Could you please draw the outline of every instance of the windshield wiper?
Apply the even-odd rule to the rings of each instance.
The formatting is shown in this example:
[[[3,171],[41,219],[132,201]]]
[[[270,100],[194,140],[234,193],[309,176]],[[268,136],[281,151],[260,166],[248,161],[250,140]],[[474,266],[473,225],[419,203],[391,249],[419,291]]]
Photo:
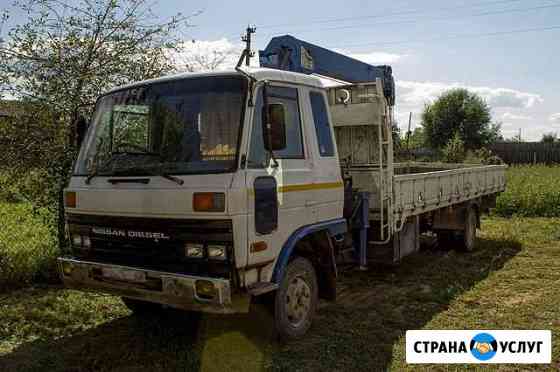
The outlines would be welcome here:
[[[112,153],[110,158],[100,166],[95,166],[93,170],[88,174],[86,179],[85,182],[88,186],[89,185],[92,179],[98,175],[99,171],[100,168],[104,168],[110,165],[116,158],[114,153]]]
[[[90,184],[91,180],[99,174],[98,169],[102,169],[108,166],[120,155],[128,155],[137,156],[141,155],[156,156],[160,157],[160,154],[155,152],[135,152],[119,151],[115,151],[110,153],[111,157],[107,161],[100,166],[96,166],[94,170],[90,173],[87,176],[85,183],[88,185]]]
[[[180,185],[182,185],[184,184],[184,180],[174,176],[167,173],[159,173],[154,175],[160,176],[164,178],[174,182]]]
[[[114,175],[123,176],[132,176],[131,172],[140,172],[152,176],[158,176],[166,179],[176,183],[179,185],[184,185],[184,180],[172,175],[162,171],[156,172],[158,171],[150,171],[144,168],[134,167],[133,168],[129,168],[118,170],[112,174]]]

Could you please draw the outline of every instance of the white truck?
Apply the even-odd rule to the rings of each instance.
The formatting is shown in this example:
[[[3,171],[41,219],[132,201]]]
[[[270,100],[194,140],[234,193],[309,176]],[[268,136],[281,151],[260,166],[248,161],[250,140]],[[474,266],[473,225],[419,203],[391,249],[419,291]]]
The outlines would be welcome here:
[[[275,325],[279,335],[287,340],[303,336],[310,326],[319,299],[336,300],[337,265],[342,262],[364,268],[372,261],[395,262],[418,249],[420,233],[430,232],[462,249],[472,250],[480,214],[493,205],[497,194],[505,189],[505,166],[394,164],[391,129],[394,97],[390,69],[383,68],[378,76],[362,82],[351,81],[351,74],[330,73],[320,62],[328,56],[334,69],[347,63],[352,73],[361,64],[351,59],[289,37],[274,41],[261,56],[261,64],[272,68],[238,68],[230,71],[177,75],[135,83],[109,91],[99,98],[65,195],[65,209],[72,254],[58,258],[61,276],[66,287],[118,294],[129,308],[139,312],[167,306],[189,311],[222,313],[247,312],[252,297],[267,294],[274,302]],[[297,65],[310,71],[295,72]],[[283,43],[298,43],[283,49]]]

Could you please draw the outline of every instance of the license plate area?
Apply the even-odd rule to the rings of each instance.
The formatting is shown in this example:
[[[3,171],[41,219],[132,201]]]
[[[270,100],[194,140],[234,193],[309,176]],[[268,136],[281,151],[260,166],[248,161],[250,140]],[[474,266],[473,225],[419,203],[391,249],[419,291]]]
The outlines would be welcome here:
[[[140,283],[146,283],[146,274],[143,272],[135,270],[118,269],[110,268],[102,268],[101,273],[103,278],[112,280],[129,282]]]

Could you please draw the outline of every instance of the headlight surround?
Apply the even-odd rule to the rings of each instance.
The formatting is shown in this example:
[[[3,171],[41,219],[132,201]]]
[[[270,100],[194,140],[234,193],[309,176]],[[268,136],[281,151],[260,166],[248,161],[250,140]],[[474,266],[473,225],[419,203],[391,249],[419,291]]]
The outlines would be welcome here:
[[[207,248],[208,252],[208,258],[214,260],[220,260],[222,261],[227,259],[227,248],[225,245],[213,244],[209,244]]]
[[[185,246],[185,253],[186,257],[191,258],[203,258],[204,256],[204,245],[201,243],[186,243]]]

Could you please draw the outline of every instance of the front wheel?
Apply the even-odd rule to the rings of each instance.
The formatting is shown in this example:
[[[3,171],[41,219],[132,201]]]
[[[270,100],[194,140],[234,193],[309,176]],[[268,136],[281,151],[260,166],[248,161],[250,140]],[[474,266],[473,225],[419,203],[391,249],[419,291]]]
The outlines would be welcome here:
[[[318,288],[317,279],[314,267],[308,259],[302,257],[298,257],[289,263],[285,270],[285,274],[276,293],[275,300],[275,326],[280,338],[285,341],[296,339],[302,336],[307,332],[311,325],[318,301]]]

